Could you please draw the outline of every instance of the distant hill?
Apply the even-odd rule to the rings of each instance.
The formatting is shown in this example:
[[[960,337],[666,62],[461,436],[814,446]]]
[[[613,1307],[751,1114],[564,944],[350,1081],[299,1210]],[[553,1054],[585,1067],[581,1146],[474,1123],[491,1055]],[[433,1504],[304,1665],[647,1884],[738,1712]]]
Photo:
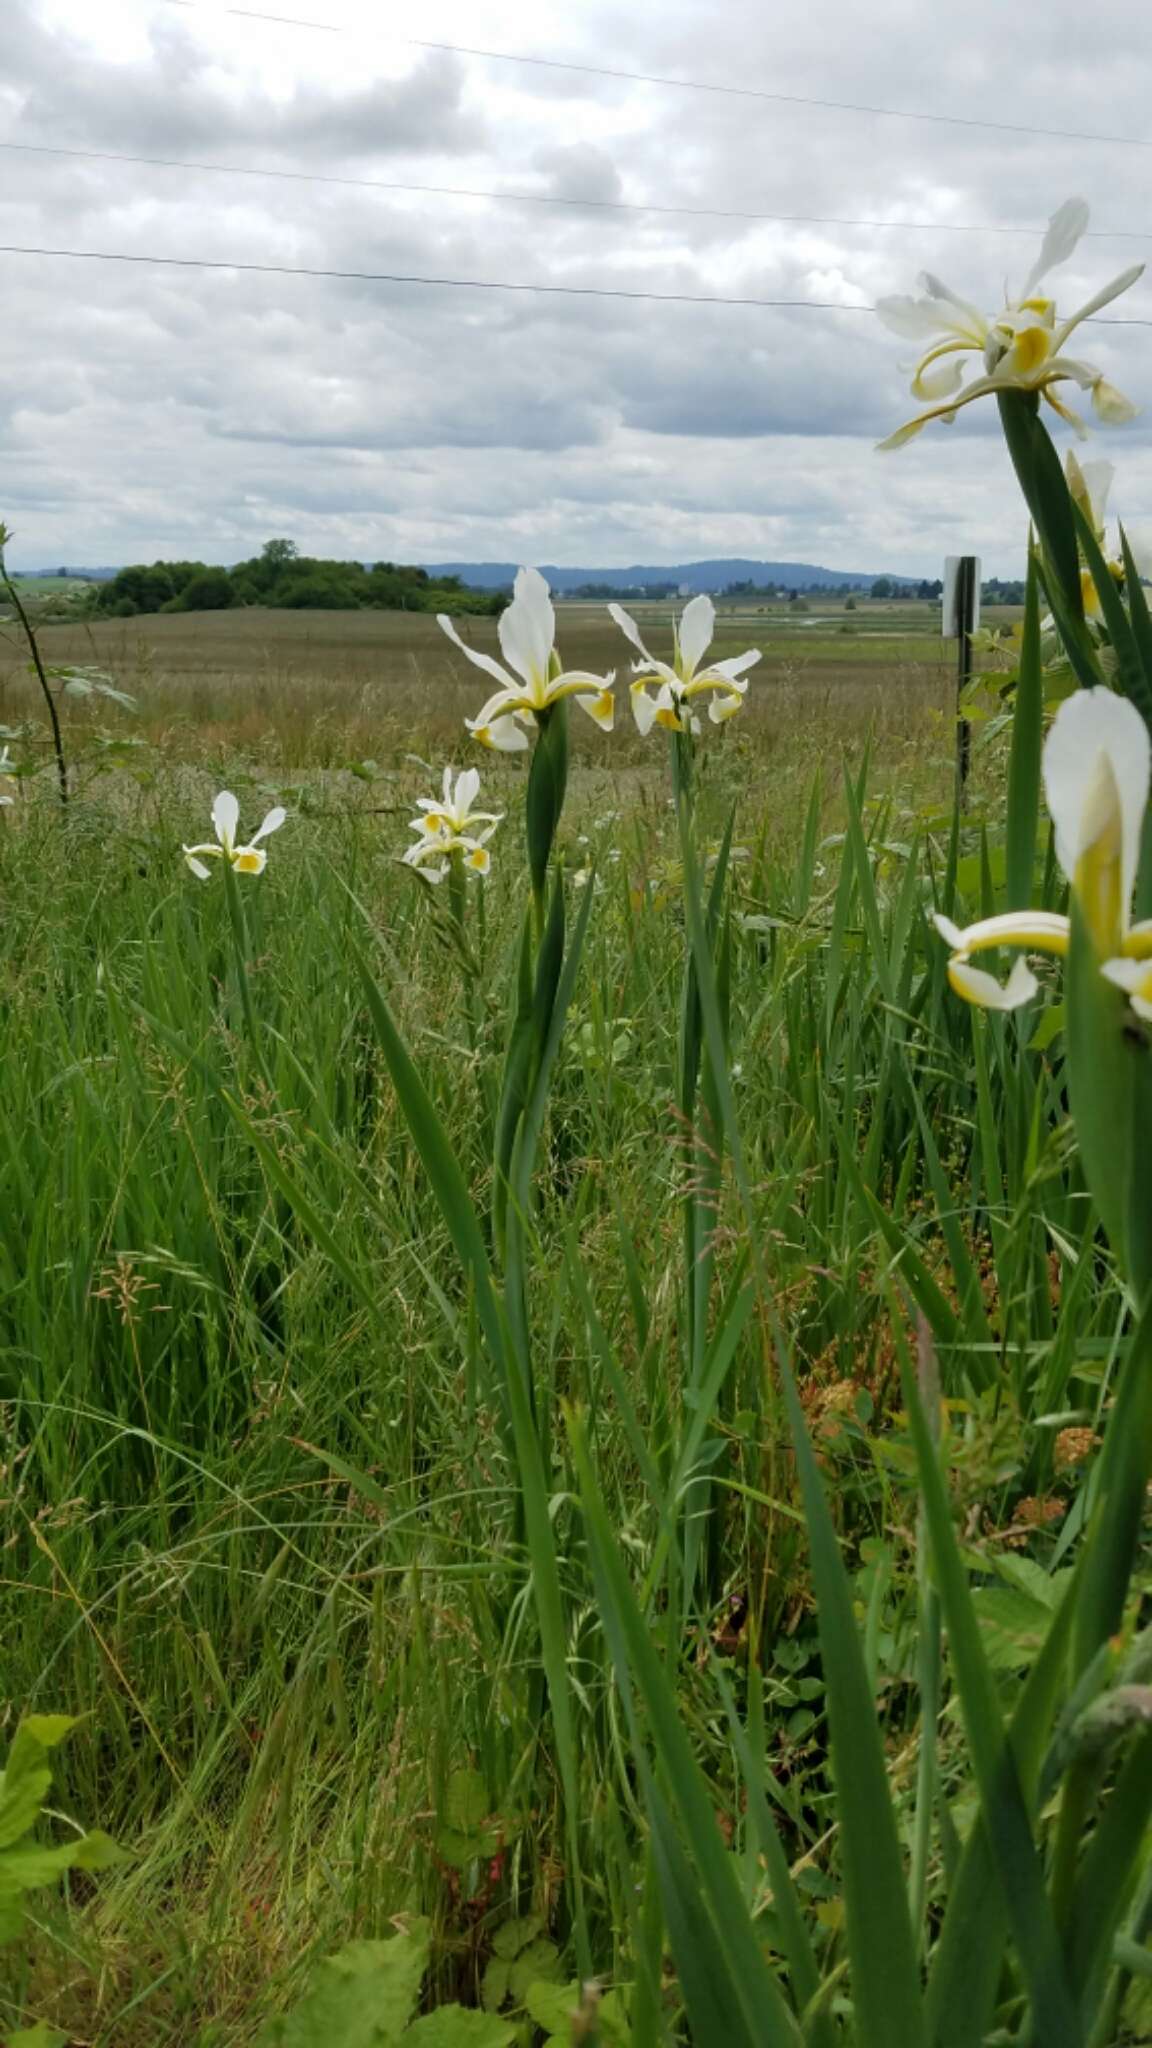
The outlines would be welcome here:
[[[882,572],[847,572],[799,562],[727,558],[679,564],[641,565],[615,569],[539,565],[553,590],[565,594],[589,585],[634,592],[654,586],[686,591],[715,593],[737,583],[750,583],[758,587],[777,585],[790,589],[806,589],[818,586],[867,590]],[[423,565],[431,576],[454,575],[472,587],[489,589],[511,586],[518,565],[513,563],[454,562]],[[916,581],[902,575],[895,578],[898,582]]]

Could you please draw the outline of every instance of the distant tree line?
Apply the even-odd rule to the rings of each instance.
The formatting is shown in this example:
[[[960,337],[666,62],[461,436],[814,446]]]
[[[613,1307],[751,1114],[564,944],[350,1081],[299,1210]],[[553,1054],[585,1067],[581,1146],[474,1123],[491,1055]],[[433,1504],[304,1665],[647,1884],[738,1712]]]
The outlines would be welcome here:
[[[302,556],[291,540],[275,539],[266,543],[258,556],[227,569],[193,561],[157,562],[126,567],[94,590],[91,607],[99,616],[128,617],[143,613],[211,611],[242,607],[349,610],[363,608],[493,616],[509,602],[506,593],[472,590],[454,575],[432,579],[424,569],[381,562],[374,565]]]
[[[572,599],[613,601],[669,599],[678,595],[679,585],[673,581],[627,585],[611,582],[590,581],[573,587],[559,594]]]

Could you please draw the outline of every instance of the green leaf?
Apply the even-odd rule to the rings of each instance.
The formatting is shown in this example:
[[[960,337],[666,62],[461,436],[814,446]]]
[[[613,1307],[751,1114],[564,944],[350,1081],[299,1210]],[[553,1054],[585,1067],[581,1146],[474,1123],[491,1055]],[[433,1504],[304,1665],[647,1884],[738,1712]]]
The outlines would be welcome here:
[[[911,2048],[925,2041],[918,1963],[909,1919],[902,1857],[874,1691],[868,1676],[856,1621],[852,1581],[841,1556],[790,1363],[779,1346],[778,1358],[809,1533],[812,1581],[817,1606],[837,1805],[852,1991],[858,2048]]]
[[[1072,509],[1080,545],[1093,579],[1116,661],[1117,678],[1123,691],[1139,709],[1146,722],[1152,727],[1152,677],[1146,669],[1125,605],[1098,542],[1093,528],[1080,506],[1073,501]]]
[[[1008,780],[1006,839],[1006,907],[1024,909],[1031,905],[1040,794],[1043,723],[1043,679],[1040,649],[1040,614],[1036,564],[1031,552],[1029,558],[1022,646],[1016,686]]]
[[[505,1828],[500,1818],[493,1819],[485,1780],[476,1770],[466,1768],[453,1771],[448,1780],[440,1825],[436,1832],[436,1848],[443,1860],[458,1868],[463,1868],[472,1862],[493,1855],[505,1838]]]
[[[912,1375],[903,1369],[905,1398],[919,1468],[924,1516],[930,1539],[938,1592],[986,1828],[988,1832],[1034,2013],[1037,2037],[1048,2048],[1084,2048],[1084,2035],[1067,1976],[1047,1893],[1019,1760],[1005,1726],[981,1641],[976,1611],[955,1532],[938,1453]],[[1049,1632],[1061,1629],[1058,1612]]]
[[[4,2041],[4,2048],[68,2048],[70,2036],[51,2027],[45,2022],[39,2022],[30,2028],[6,2035]]]
[[[981,2048],[990,2023],[1009,1930],[996,1861],[984,1819],[978,1815],[950,1881],[943,1925],[931,1961],[926,2001],[929,2036],[934,2048]],[[1071,1599],[1061,1602],[1046,1641],[1022,1685],[1009,1728],[1009,1738],[1026,1795],[1035,1795],[1056,1699],[1062,1687],[1074,1606]]]
[[[1080,636],[1084,633],[1079,559],[1071,496],[1056,450],[1039,416],[1037,395],[1007,390],[998,396],[998,407],[1009,453],[1049,566],[1062,589],[1071,618],[1078,624]]]
[[[537,717],[538,734],[530,767],[526,800],[526,829],[528,857],[533,893],[539,903],[545,894],[549,861],[564,803],[568,776],[568,702],[563,700]]]
[[[995,1670],[1017,1670],[1030,1666],[1050,1627],[1052,1609],[1023,1591],[1002,1587],[985,1586],[976,1589],[973,1598],[989,1666]]]
[[[533,1914],[507,1921],[497,1930],[491,1942],[494,1954],[506,1959],[514,1959],[538,1937],[544,1926],[543,1915]]]
[[[61,1716],[28,1716],[17,1727],[0,1780],[0,1848],[10,1845],[29,1832],[38,1816],[51,1782],[50,1751],[59,1744],[76,1724],[75,1718]]]
[[[798,2033],[768,1967],[717,1828],[714,1803],[683,1726],[676,1694],[632,1593],[590,1463],[582,1424],[570,1415],[569,1430],[579,1480],[597,1595],[617,1679],[633,1735],[633,1755],[643,1782],[653,1836],[652,1844],[673,1947],[699,2048],[797,2048]],[[691,1864],[654,1779],[635,1707],[636,1694],[644,1702],[663,1779],[675,1803],[691,1855]]]
[[[1152,1284],[1152,1055],[1143,1032],[1135,1026],[1126,997],[1105,978],[1074,894],[1071,909],[1071,936],[1065,976],[1066,1030],[1070,1100],[1084,1172],[1114,1254],[1131,1281],[1138,1301],[1146,1299]]]
[[[1100,1647],[1120,1628],[1144,1515],[1152,1438],[1152,1299],[1145,1308],[1121,1370],[1117,1394],[1091,1484],[1091,1509],[1077,1596],[1075,1669],[1082,1672]]]
[[[529,1988],[524,2001],[526,2012],[546,2033],[548,2041],[562,2043],[567,2048],[583,2037],[577,2030],[577,2023],[586,2024],[594,2011],[598,2038],[602,2048],[630,2048],[631,2034],[623,1999],[619,1991],[614,1990],[597,1999],[585,1999],[578,1982],[560,1985],[537,1983]]]
[[[69,1870],[75,1868],[91,1871],[114,1867],[127,1859],[110,1837],[99,1830],[57,1846],[26,1845],[0,1851],[0,1889],[20,1891],[52,1883]]]
[[[523,2005],[529,1987],[533,1982],[555,1980],[559,1975],[559,1952],[555,1944],[545,1937],[537,1936],[528,1941],[525,1947],[513,1955],[494,1955],[486,1969],[482,1985],[482,2001],[487,2011],[496,2012],[510,1999],[518,2006]]]
[[[357,1940],[319,1964],[308,1992],[292,2012],[273,2021],[260,2036],[257,2048],[338,2048],[391,2048],[399,2041],[416,2007],[429,1956],[430,1930],[427,1920],[416,1920],[407,1931],[388,1940]]]
[[[489,2013],[465,2009],[454,2003],[419,2018],[405,2033],[402,2040],[414,2048],[510,2048],[516,2037],[516,2026]],[[337,2048],[333,2042],[328,2048]]]
[[[477,1313],[504,1393],[512,1449],[518,1467],[541,1648],[552,1714],[558,1767],[565,1796],[565,1821],[569,1836],[577,1957],[580,1969],[591,1968],[582,1894],[582,1869],[576,1845],[578,1782],[575,1729],[568,1669],[568,1644],[555,1538],[549,1508],[549,1488],[532,1410],[529,1356],[509,1343],[496,1298],[483,1234],[453,1148],[363,956],[352,946],[352,953],[399,1102],[464,1270],[474,1289]],[[562,974],[533,1092],[523,1119],[520,1146],[531,1156],[545,1113],[548,1077],[554,1060],[593,896],[589,889],[578,919],[571,954]]]

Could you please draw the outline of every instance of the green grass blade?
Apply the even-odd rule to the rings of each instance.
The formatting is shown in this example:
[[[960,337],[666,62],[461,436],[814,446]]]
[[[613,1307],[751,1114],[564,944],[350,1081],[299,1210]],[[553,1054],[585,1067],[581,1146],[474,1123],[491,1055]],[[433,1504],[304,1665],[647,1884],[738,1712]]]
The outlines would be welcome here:
[[[1006,908],[1025,908],[1031,905],[1039,812],[1044,700],[1044,688],[1041,664],[1039,594],[1036,561],[1030,551],[1028,566],[1023,634],[1013,716],[1006,817]]]
[[[1073,501],[1073,511],[1079,542],[1096,588],[1104,620],[1116,659],[1118,678],[1123,691],[1136,705],[1148,724],[1152,726],[1152,676],[1147,669],[1123,600],[1101,549],[1092,525],[1079,505]]]
[[[943,1615],[985,1824],[992,1846],[1043,2048],[1084,2048],[1084,2035],[1068,1978],[1047,1893],[1017,1760],[1008,1738],[981,1641],[980,1630],[956,1538],[939,1460],[912,1376],[905,1373],[905,1391]]]
[[[926,2040],[916,1951],[909,1919],[905,1875],[876,1704],[859,1639],[852,1585],[842,1560],[791,1367],[781,1349],[779,1362],[809,1533],[813,1589],[816,1598],[836,1791],[857,2048],[922,2048]]]
[[[599,1605],[619,1687],[629,1709],[635,1755],[642,1753],[642,1736],[633,1703],[633,1689],[645,1708],[662,1783],[674,1804],[689,1847],[693,1868],[677,1959],[693,1955],[697,1920],[707,1924],[708,1955],[724,1958],[720,1978],[727,2006],[745,2015],[751,2042],[796,2048],[799,2033],[763,1957],[737,1881],[734,1865],[721,1841],[714,1805],[684,1729],[675,1692],[635,1601],[590,1463],[582,1422],[570,1414],[569,1428]],[[666,1913],[680,1895],[675,1857],[662,1876]],[[656,1830],[662,1810],[658,1802],[650,1817]]]

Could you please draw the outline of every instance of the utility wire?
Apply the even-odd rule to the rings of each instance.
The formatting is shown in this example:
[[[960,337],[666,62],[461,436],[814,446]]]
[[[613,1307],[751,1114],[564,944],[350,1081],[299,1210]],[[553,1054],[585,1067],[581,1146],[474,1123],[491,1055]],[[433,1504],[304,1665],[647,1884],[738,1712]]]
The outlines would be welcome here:
[[[759,88],[630,71],[618,68],[404,36],[377,31],[391,41],[438,52],[680,90],[690,90],[773,103],[1045,138],[1133,147],[1152,148],[1152,138],[1073,131],[876,105],[772,92]],[[364,32],[349,24],[326,22],[241,7],[204,5],[202,0],[165,0],[167,4],[192,12],[226,16],[316,32],[364,37]]]
[[[137,265],[173,267],[263,275],[286,276],[444,288],[699,305],[719,305],[751,308],[813,310],[852,313],[875,313],[875,306],[798,298],[765,298],[713,294],[657,293],[634,289],[443,277],[361,271],[299,265],[263,264],[234,260],[194,258],[148,254],[52,248],[20,245],[0,245],[0,254]],[[1090,320],[1087,324],[1152,328],[1152,318],[1122,317]]]
[[[819,216],[716,207],[678,206],[588,197],[443,186],[195,160],[171,159],[113,151],[0,140],[0,151],[49,156],[358,189],[515,203],[649,214],[935,233],[954,232],[1031,237],[1043,232],[1042,226],[891,220]],[[1088,230],[1085,238],[1152,241],[1152,231]]]

